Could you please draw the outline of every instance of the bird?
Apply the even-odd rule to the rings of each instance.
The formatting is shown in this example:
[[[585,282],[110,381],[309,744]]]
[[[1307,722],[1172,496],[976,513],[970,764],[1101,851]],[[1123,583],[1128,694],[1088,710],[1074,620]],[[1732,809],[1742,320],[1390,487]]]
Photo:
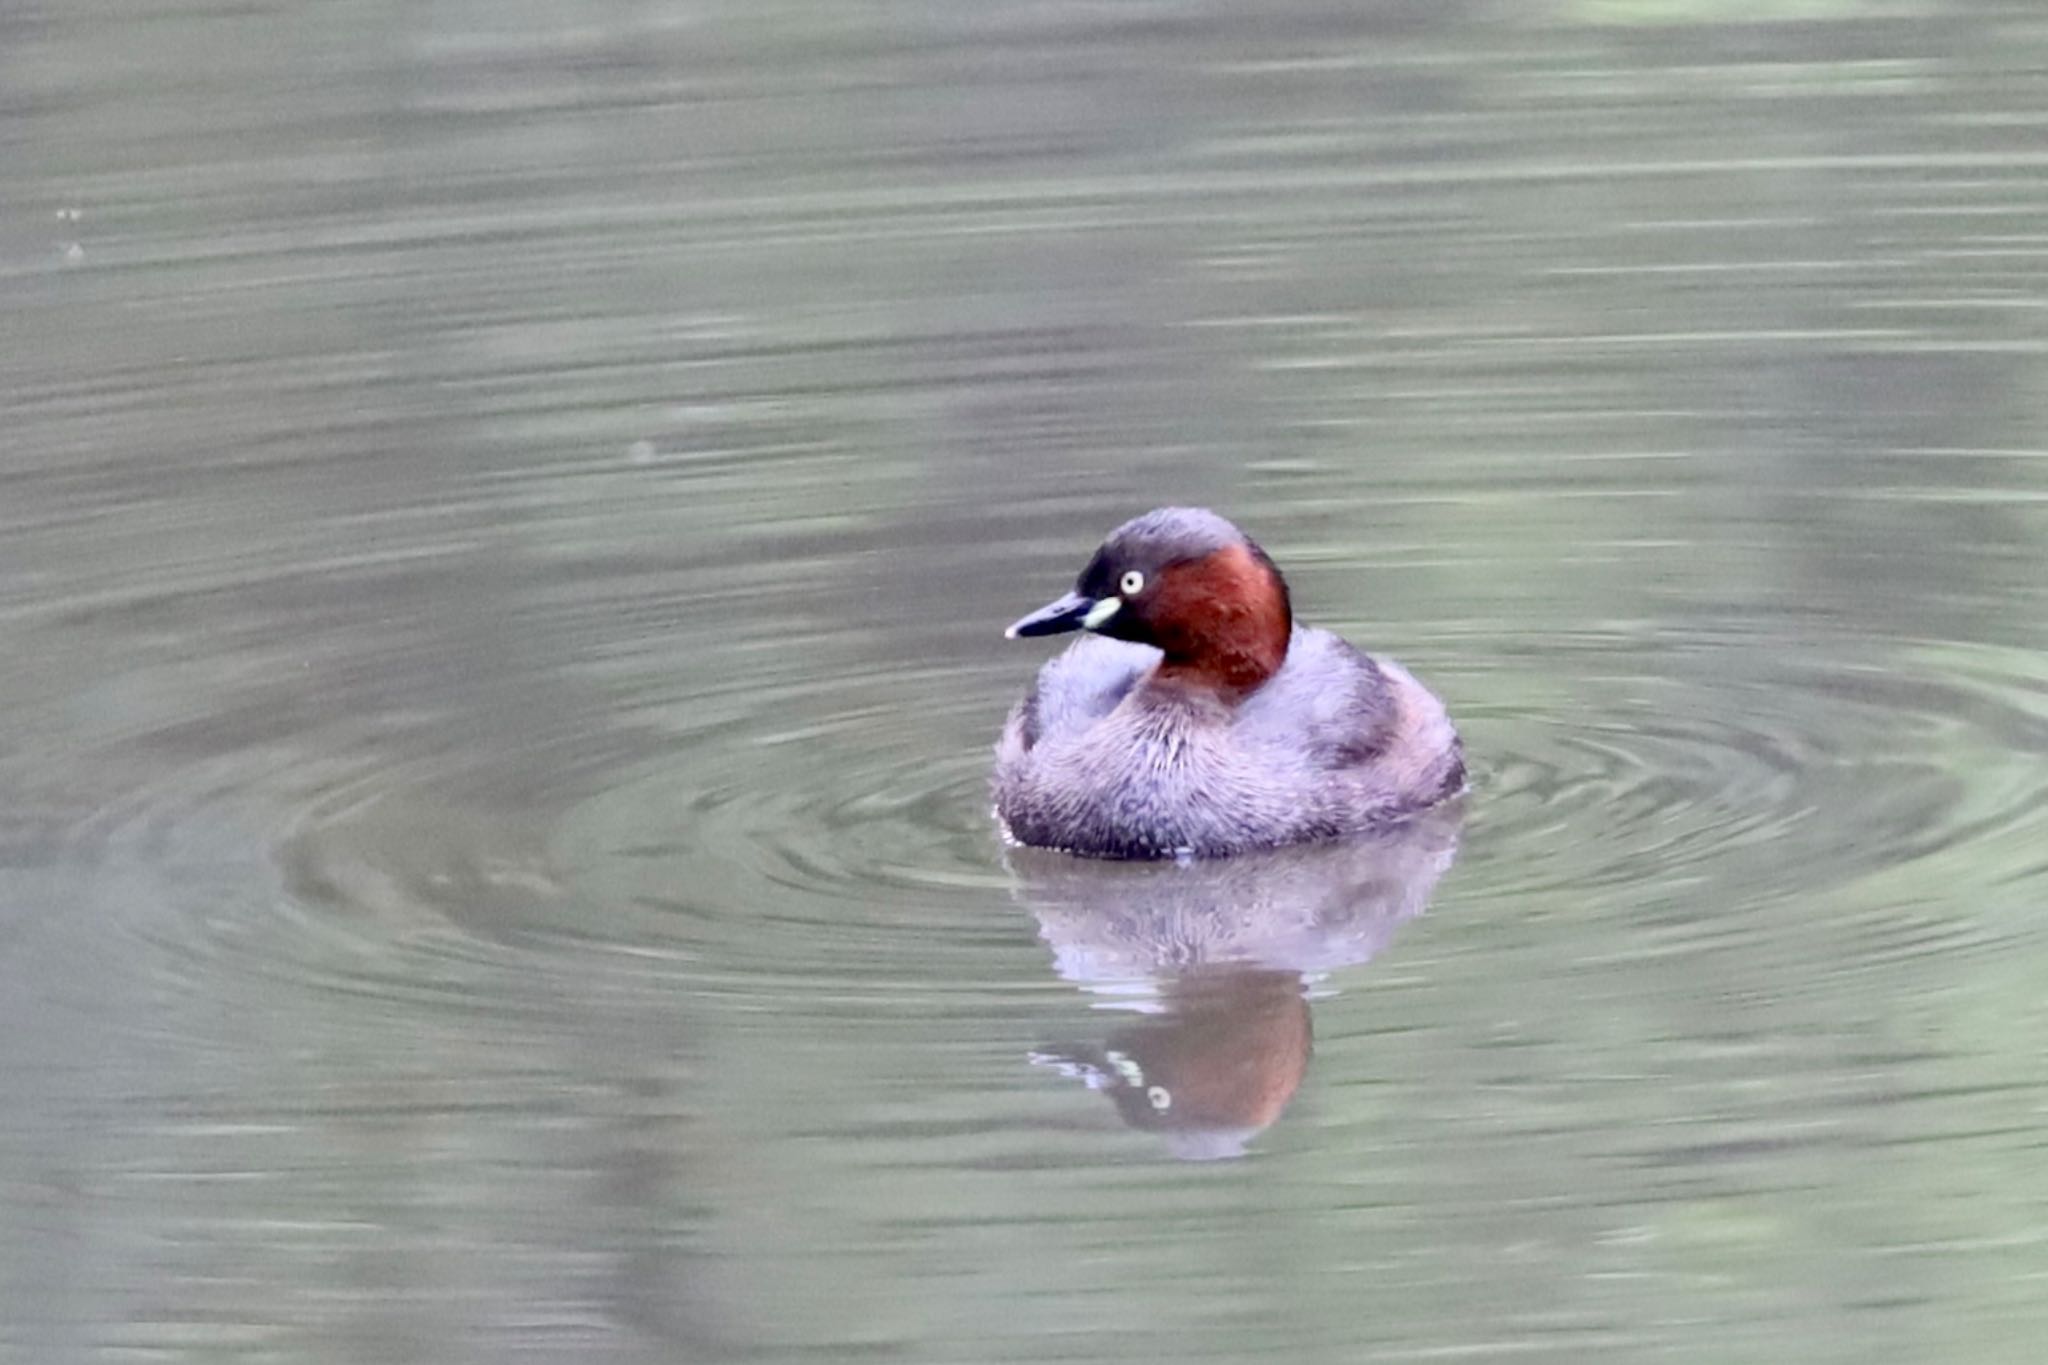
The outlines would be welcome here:
[[[1108,859],[1207,858],[1332,838],[1385,826],[1460,794],[1466,781],[1462,744],[1442,702],[1398,663],[1366,654],[1331,632],[1295,622],[1287,582],[1268,554],[1232,522],[1206,508],[1162,507],[1114,529],[1084,566],[1072,590],[1009,626],[1011,640],[1080,631],[1084,636],[1046,663],[1009,714],[997,743],[992,783],[996,813],[1007,836],[1018,843]]]

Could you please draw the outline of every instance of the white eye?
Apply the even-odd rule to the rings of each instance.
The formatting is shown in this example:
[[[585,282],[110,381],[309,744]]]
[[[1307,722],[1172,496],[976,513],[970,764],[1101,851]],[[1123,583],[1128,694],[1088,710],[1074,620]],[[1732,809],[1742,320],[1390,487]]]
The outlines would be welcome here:
[[[1124,573],[1119,582],[1120,593],[1126,596],[1132,596],[1141,592],[1145,584],[1145,576],[1137,570],[1131,570]]]

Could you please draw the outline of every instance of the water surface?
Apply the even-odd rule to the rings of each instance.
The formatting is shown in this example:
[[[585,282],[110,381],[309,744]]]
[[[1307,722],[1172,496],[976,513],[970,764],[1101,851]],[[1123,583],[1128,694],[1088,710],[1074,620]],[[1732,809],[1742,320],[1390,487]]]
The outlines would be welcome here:
[[[2032,1360],[2048,1271],[2048,851],[2048,19],[2028,5],[1886,0],[1200,5],[332,5],[300,12],[180,3],[10,10],[0,29],[0,1086],[0,1357],[16,1360]],[[1042,653],[999,629],[1064,586],[1105,529],[1160,501],[1208,502],[1247,525],[1289,570],[1302,616],[1400,658],[1450,702],[1475,763],[1466,809],[1391,844],[1234,867],[1079,868],[1001,847],[986,810],[988,743]]]

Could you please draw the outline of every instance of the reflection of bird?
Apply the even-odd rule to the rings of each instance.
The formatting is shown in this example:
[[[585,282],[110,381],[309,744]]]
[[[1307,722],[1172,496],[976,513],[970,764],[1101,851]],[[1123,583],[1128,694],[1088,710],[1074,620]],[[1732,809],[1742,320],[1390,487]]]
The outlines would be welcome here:
[[[1190,1160],[1242,1155],[1245,1143],[1276,1120],[1303,1081],[1311,1049],[1311,1021],[1302,978],[1370,960],[1401,923],[1419,913],[1455,854],[1463,810],[1454,802],[1366,836],[1215,861],[1123,863],[1078,860],[1040,850],[1009,850],[1019,895],[1035,913],[1061,976],[1098,995],[1105,1006],[1141,1012],[1100,1043],[1068,1042],[1043,1046],[1030,1059],[1083,1081],[1112,1100],[1127,1124],[1162,1135],[1171,1153]]]
[[[1114,1031],[1101,1047],[1080,1043],[1052,1046],[1033,1053],[1030,1059],[1081,1079],[1110,1098],[1129,1126],[1162,1134],[1173,1154],[1192,1160],[1241,1155],[1244,1143],[1277,1119],[1304,1077],[1311,1048],[1310,1013],[1295,973],[1251,967],[1223,967],[1201,970],[1165,982],[1161,994],[1162,1011]]]
[[[1328,631],[1295,625],[1286,583],[1270,559],[1234,525],[1208,511],[1169,507],[1135,519],[1113,531],[1067,594],[1009,627],[1012,638],[1083,629],[1094,632],[1045,665],[1028,694],[1012,712],[998,744],[994,784],[998,812],[1018,842],[1110,858],[1221,855],[1322,839],[1373,828],[1446,799],[1464,786],[1461,746],[1440,702],[1398,664],[1368,657]]]

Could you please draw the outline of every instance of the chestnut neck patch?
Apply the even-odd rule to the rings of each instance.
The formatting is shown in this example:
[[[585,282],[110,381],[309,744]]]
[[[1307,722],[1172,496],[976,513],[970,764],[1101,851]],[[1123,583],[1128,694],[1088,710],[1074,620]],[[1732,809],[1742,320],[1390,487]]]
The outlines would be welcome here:
[[[1162,680],[1209,686],[1231,701],[1250,694],[1276,673],[1285,660],[1292,629],[1291,606],[1285,582],[1269,559],[1255,547],[1239,542],[1165,570],[1147,612],[1151,641],[1166,655],[1158,673]]]

